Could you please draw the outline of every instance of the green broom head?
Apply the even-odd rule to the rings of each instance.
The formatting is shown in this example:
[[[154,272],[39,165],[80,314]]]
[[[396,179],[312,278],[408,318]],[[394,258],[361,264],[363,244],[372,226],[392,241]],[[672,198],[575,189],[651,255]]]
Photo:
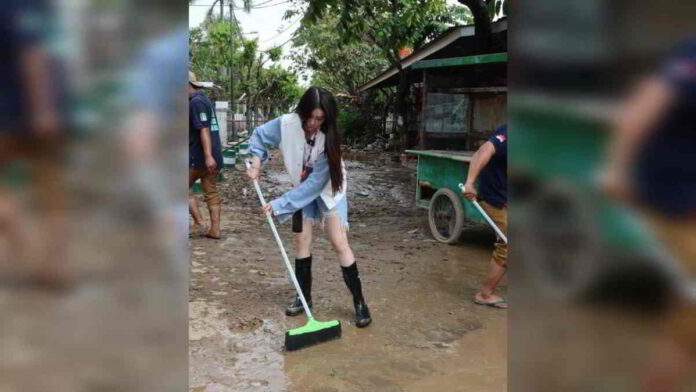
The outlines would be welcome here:
[[[339,321],[335,320],[324,322],[318,321],[313,318],[309,318],[307,324],[299,328],[293,329],[286,332],[285,341],[286,350],[291,351],[299,349],[316,344],[330,340],[340,338],[341,334],[341,326]]]

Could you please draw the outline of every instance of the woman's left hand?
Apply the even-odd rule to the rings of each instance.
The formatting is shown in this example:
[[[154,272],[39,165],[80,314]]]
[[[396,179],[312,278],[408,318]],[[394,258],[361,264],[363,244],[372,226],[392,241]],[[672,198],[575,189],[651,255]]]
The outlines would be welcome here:
[[[261,207],[261,209],[263,214],[266,215],[272,215],[272,206],[269,204],[267,204]]]

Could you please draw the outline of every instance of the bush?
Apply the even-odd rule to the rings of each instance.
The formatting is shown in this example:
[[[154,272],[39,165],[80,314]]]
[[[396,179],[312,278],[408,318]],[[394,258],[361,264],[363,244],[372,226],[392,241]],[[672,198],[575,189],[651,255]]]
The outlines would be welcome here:
[[[344,107],[340,112],[339,117],[337,120],[337,125],[340,131],[342,132],[344,141],[349,144],[356,140],[367,138],[372,138],[375,133],[381,133],[381,124],[378,118],[377,120],[371,115],[354,107]]]

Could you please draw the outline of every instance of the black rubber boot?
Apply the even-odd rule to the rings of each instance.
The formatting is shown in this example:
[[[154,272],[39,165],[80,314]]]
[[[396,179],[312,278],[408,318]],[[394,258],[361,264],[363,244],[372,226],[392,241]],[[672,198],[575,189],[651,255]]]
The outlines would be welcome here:
[[[296,258],[295,263],[295,275],[297,279],[308,306],[312,309],[311,290],[312,279],[311,272],[312,256],[310,255],[309,257],[300,259],[301,258]],[[296,295],[295,298],[287,308],[285,312],[287,316],[295,316],[304,312],[304,310],[299,295]]]
[[[356,313],[356,326],[360,328],[366,327],[372,322],[368,306],[365,302],[362,292],[361,283],[357,267],[357,263],[353,263],[350,267],[341,267],[342,269],[344,280],[353,297],[353,301]]]

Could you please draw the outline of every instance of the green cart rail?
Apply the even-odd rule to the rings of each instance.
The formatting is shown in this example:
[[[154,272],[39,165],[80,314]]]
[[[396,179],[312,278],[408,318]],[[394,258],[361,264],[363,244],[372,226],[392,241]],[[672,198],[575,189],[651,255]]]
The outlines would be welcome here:
[[[428,209],[429,224],[434,238],[441,242],[451,244],[458,240],[463,229],[465,218],[480,221],[484,219],[471,203],[465,200],[457,184],[465,182],[469,163],[474,152],[466,151],[412,150],[406,150],[407,153],[418,155],[416,198],[416,205],[422,208]]]

